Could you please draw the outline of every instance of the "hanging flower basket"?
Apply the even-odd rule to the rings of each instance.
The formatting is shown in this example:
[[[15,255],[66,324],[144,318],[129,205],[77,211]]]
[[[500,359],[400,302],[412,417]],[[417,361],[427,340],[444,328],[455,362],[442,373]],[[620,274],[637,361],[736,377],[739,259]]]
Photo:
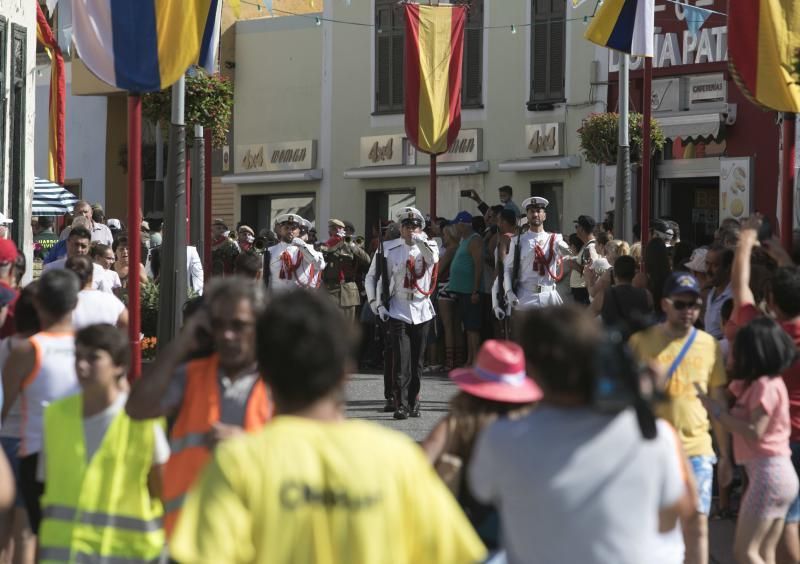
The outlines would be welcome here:
[[[595,113],[589,115],[583,122],[581,128],[577,131],[580,137],[580,145],[586,160],[593,164],[617,165],[618,133],[618,121],[619,117],[617,113]],[[629,113],[629,132],[631,159],[632,163],[639,162],[641,158],[642,134],[642,127],[643,116],[639,113]],[[651,156],[662,150],[665,143],[665,138],[660,125],[657,120],[651,118]]]
[[[185,78],[185,117],[187,141],[193,139],[193,129],[196,124],[212,131],[212,144],[215,149],[225,145],[232,118],[233,100],[233,86],[230,80],[219,75],[209,75],[201,69],[197,69],[194,75]],[[171,117],[171,88],[157,92],[145,94],[143,98],[143,113],[146,118],[165,127],[169,125]]]

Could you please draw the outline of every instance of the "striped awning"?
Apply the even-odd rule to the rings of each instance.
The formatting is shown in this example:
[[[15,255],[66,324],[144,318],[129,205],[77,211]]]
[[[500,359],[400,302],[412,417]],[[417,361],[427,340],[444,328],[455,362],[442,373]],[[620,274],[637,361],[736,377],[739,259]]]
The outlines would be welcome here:
[[[32,216],[58,216],[72,211],[74,205],[80,199],[64,187],[48,180],[36,177],[35,181],[32,208]]]

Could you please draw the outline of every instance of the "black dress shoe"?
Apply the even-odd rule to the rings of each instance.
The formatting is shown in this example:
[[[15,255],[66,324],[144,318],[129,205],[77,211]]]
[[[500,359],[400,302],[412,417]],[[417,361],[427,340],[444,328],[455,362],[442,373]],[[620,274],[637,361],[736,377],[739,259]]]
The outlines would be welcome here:
[[[395,420],[405,420],[408,418],[409,414],[407,409],[403,407],[400,407],[395,411],[393,416]]]
[[[383,412],[388,413],[394,412],[395,410],[395,404],[394,400],[390,399],[387,399],[383,408]]]
[[[411,409],[409,413],[409,417],[417,418],[421,417],[421,407],[420,402],[417,402]]]

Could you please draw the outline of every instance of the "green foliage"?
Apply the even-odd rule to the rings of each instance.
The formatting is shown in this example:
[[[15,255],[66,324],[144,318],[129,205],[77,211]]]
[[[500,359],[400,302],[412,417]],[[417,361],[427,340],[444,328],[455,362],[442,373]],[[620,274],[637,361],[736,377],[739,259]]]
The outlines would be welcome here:
[[[584,120],[578,132],[580,136],[580,145],[587,161],[593,164],[615,165],[617,161],[618,135],[618,113],[592,113]],[[631,162],[639,162],[641,158],[643,116],[639,113],[629,113],[629,133],[631,153]],[[663,131],[657,120],[651,118],[651,156],[663,149],[665,142]]]
[[[233,85],[228,79],[219,75],[208,75],[201,69],[197,69],[195,76],[186,76],[185,105],[185,118],[187,138],[192,139],[194,125],[199,125],[212,131],[212,143],[215,149],[225,145],[232,118],[233,100]],[[146,118],[165,127],[171,122],[171,88],[158,92],[145,94],[143,98],[143,113]]]

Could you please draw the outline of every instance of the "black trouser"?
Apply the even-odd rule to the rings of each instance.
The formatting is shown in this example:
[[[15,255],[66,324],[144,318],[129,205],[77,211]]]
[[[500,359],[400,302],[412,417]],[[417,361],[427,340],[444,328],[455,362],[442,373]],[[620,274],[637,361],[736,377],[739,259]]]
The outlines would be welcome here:
[[[387,400],[392,400],[396,402],[397,393],[396,386],[395,370],[394,355],[392,345],[392,341],[389,335],[389,322],[383,322],[378,317],[376,331],[380,331],[381,337],[383,368],[384,392],[384,398]]]
[[[394,358],[396,391],[397,389],[396,402],[397,406],[410,410],[418,400],[421,384],[421,375],[423,371],[425,352],[430,321],[414,325],[395,319],[389,319],[389,331]]]
[[[18,484],[25,504],[31,529],[35,534],[38,533],[39,528],[42,518],[41,504],[40,499],[44,492],[44,484],[36,479],[39,455],[37,452],[36,454],[20,458],[19,465],[19,480]]]

